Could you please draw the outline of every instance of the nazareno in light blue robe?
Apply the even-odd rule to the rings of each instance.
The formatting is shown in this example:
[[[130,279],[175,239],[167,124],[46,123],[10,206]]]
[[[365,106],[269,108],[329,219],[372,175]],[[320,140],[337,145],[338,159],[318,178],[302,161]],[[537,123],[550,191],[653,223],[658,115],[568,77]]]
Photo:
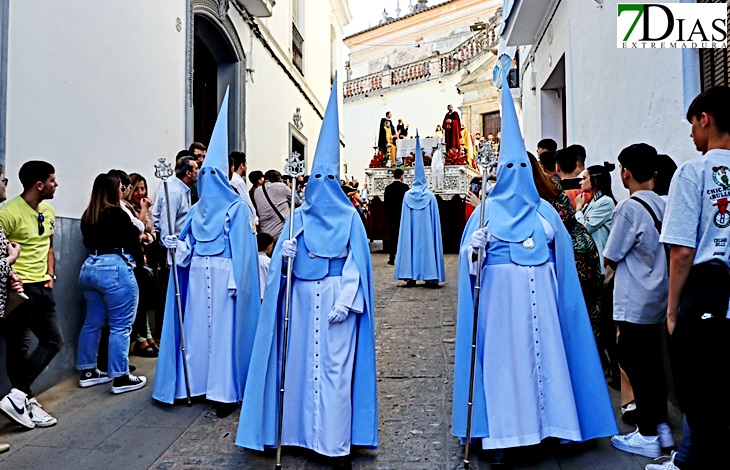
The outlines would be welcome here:
[[[340,187],[340,152],[337,78],[335,78],[318,141],[304,204],[294,212],[293,237],[297,239],[297,253],[293,263],[291,309],[283,417],[283,444],[307,448],[326,456],[337,457],[349,455],[351,444],[373,449],[378,447],[378,424],[375,355],[372,270],[368,239],[358,214]],[[236,440],[236,445],[258,450],[277,445],[277,438],[286,292],[285,262],[281,250],[286,237],[281,237],[272,256],[251,362]],[[327,317],[336,303],[348,309],[349,315],[341,323],[330,323]],[[282,232],[288,236],[291,219],[287,219]]]
[[[481,329],[478,339],[475,375],[471,437],[477,439],[494,437],[483,442],[488,449],[536,444],[546,437],[553,436],[580,441],[617,434],[618,430],[577,275],[570,237],[554,209],[542,200],[537,211],[542,220],[550,226],[553,237],[550,262],[532,268],[515,265],[509,276],[484,276],[479,312]],[[459,262],[459,277],[452,433],[463,440],[466,435],[467,408],[473,323],[475,275],[470,267],[472,260],[471,238],[479,223],[479,206],[469,219],[462,238]],[[500,402],[512,392],[516,396],[526,391],[519,389],[545,390],[546,397],[534,396],[518,409]],[[485,381],[497,379],[484,374],[485,363],[500,376],[511,378],[500,385],[502,392],[491,397],[485,390]],[[484,337],[494,338],[495,332],[483,333],[484,325],[493,325],[495,321],[519,330],[504,332],[501,343],[484,344]],[[568,406],[566,411],[577,415],[579,436],[570,429],[556,429],[555,423],[564,423],[562,405]],[[524,297],[524,302],[515,301],[510,309],[490,303],[489,292],[509,298],[513,288],[515,297]],[[552,357],[561,361],[564,355],[569,377],[551,375]],[[549,395],[550,385],[537,382],[561,380],[557,388],[572,390],[572,396]],[[526,425],[521,428],[538,433],[504,435],[505,431],[519,431],[518,416]],[[531,293],[528,286],[535,289],[535,295],[542,303],[537,310],[531,309]],[[538,345],[532,343],[544,334],[560,335]],[[539,335],[533,332],[532,316],[551,316],[534,320],[541,325]],[[527,346],[513,343],[510,338],[525,338]],[[524,276],[524,290],[512,281]],[[556,309],[559,325],[549,325],[553,320]],[[551,270],[543,276],[539,271],[549,265]],[[506,316],[513,316],[513,322],[500,322]],[[541,280],[540,284],[529,285],[531,279]],[[555,302],[552,306],[543,304],[551,298]],[[484,285],[487,281],[498,285]],[[495,415],[487,416],[490,409]],[[557,350],[544,350],[550,346]],[[492,430],[490,424],[494,423],[496,429]]]
[[[497,182],[483,206],[477,207],[467,223],[462,237],[459,261],[459,280],[452,422],[452,433],[463,440],[466,436],[474,318],[476,271],[482,271],[474,381],[471,438],[481,438],[484,448],[505,448],[536,444],[549,436],[577,441],[616,435],[618,430],[576,269],[571,238],[554,208],[539,197],[535,184],[507,80],[512,59],[503,54],[496,63],[493,82],[501,85],[502,121],[502,140],[497,171]],[[471,240],[480,223],[482,209],[489,239],[483,266],[474,266]]]
[[[191,390],[193,396],[205,396],[210,400],[226,403],[240,402],[243,398],[260,306],[258,270],[258,252],[255,232],[252,228],[253,215],[247,204],[234,192],[228,180],[227,137],[227,111],[220,113],[198,181],[200,200],[189,212],[181,234],[176,260],[182,263],[177,268],[182,308]],[[175,294],[174,279],[171,272],[168,288],[162,335],[152,398],[170,404],[186,395]],[[228,92],[220,109],[228,110]]]
[[[406,194],[403,201],[394,276],[395,280],[433,280],[444,283],[445,277],[443,247],[440,218],[438,208],[438,202],[434,194],[430,191],[425,174],[420,144],[420,139],[417,135],[416,152],[416,167],[413,187]]]
[[[378,448],[378,423],[374,334],[372,273],[367,236],[358,215],[353,212],[347,254],[343,265],[342,279],[334,280],[324,272],[332,261],[328,258],[309,258],[303,236],[302,214],[299,209],[295,211],[295,237],[298,241],[298,253],[295,259],[287,373],[283,435],[283,444],[308,448],[329,457],[349,455],[351,445],[372,448]],[[247,381],[246,398],[243,403],[236,441],[236,445],[257,450],[276,446],[286,278],[281,271],[286,268],[281,255],[282,236],[273,253]],[[348,289],[352,310],[345,323],[329,324],[326,317],[342,290]],[[344,278],[356,279],[359,285],[354,296],[351,284],[346,287]],[[336,371],[344,368],[351,371],[351,376],[340,377]],[[297,278],[297,271],[301,272],[307,279]],[[288,220],[282,233],[288,233]],[[317,293],[325,299],[319,302]],[[342,388],[338,392],[331,384]]]

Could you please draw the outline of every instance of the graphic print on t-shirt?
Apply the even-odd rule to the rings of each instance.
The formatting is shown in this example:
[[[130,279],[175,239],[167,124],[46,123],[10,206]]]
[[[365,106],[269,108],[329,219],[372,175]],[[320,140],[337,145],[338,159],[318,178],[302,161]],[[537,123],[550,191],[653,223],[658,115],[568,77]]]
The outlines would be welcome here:
[[[713,219],[715,226],[722,229],[730,226],[730,212],[728,212],[728,206],[730,198],[730,169],[725,166],[716,166],[712,168],[712,180],[719,187],[706,190],[711,200],[714,200],[712,206],[719,208]]]
[[[721,166],[717,167],[712,167],[712,176],[713,180],[716,184],[724,189],[730,189],[730,180],[728,174],[730,171],[727,166]]]
[[[714,218],[715,225],[719,228],[725,228],[730,226],[730,213],[728,213],[728,205],[729,201],[728,198],[720,198],[712,205],[718,207],[718,211]]]

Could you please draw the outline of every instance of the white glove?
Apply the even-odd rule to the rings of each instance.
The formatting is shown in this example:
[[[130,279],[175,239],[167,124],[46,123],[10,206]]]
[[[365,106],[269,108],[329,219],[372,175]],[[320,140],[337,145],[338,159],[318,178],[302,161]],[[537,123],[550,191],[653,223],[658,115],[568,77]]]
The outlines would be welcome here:
[[[485,228],[477,229],[472,236],[471,243],[472,248],[476,251],[480,249],[484,249],[488,242],[488,237],[487,232]]]
[[[294,237],[294,239],[285,240],[282,244],[282,256],[285,258],[291,258],[291,259],[295,258],[297,250],[297,241]]]
[[[339,323],[345,321],[350,311],[348,307],[339,304],[335,304],[332,309],[328,316],[328,321],[331,323]]]
[[[161,242],[161,243],[165,248],[170,249],[177,249],[178,237],[174,235],[169,235],[162,237]]]

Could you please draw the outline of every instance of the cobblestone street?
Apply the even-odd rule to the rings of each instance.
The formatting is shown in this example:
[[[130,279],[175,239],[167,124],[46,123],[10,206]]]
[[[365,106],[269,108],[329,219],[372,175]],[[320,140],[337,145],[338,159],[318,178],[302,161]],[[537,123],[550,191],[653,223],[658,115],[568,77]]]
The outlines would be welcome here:
[[[18,469],[72,468],[141,469],[150,467],[159,470],[240,468],[271,469],[275,466],[273,453],[263,454],[237,448],[234,443],[238,420],[238,411],[225,419],[217,419],[211,407],[206,405],[163,407],[151,401],[152,385],[139,392],[113,397],[106,386],[78,390],[75,378],[67,380],[41,395],[39,400],[60,420],[56,427],[20,432],[6,420],[0,422],[0,441],[11,442],[13,449],[0,457],[0,467]],[[353,469],[460,469],[463,449],[450,432],[455,326],[454,322],[457,288],[455,255],[446,256],[448,283],[438,290],[398,287],[391,281],[392,267],[386,264],[387,255],[375,253],[373,259],[375,281],[380,430],[380,449],[376,451],[356,450]],[[517,469],[641,469],[650,460],[613,450],[607,438],[580,445],[560,446],[547,444],[511,452],[508,456]],[[285,448],[283,463],[286,469],[324,469],[329,468],[308,454]],[[132,362],[152,380],[154,371],[154,361],[132,357]],[[483,457],[478,452],[472,463],[472,469],[488,469]],[[678,430],[678,411],[670,405],[673,429]],[[622,432],[633,430],[620,423]],[[614,404],[618,406],[616,393],[612,392]]]

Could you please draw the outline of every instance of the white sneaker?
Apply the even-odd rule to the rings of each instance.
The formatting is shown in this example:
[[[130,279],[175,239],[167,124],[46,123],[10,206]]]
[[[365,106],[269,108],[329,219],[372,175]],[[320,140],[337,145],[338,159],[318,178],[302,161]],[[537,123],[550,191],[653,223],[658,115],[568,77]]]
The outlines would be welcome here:
[[[29,409],[31,413],[31,418],[35,425],[35,426],[40,428],[49,427],[57,424],[57,419],[44,411],[42,407],[35,397],[28,400],[27,404]]]
[[[146,385],[146,377],[142,376],[137,376],[130,374],[126,376],[115,378],[112,388],[112,394],[119,394],[140,389]]]
[[[30,429],[34,429],[35,425],[32,419],[32,414],[27,403],[27,395],[23,392],[15,388],[13,388],[0,402],[0,410],[11,419],[24,426]]]
[[[645,466],[645,470],[680,470],[674,463],[677,452],[673,451],[671,453],[671,457],[667,460],[661,463],[655,463],[649,464]],[[659,460],[658,458],[654,461]]]
[[[661,448],[671,448],[675,446],[675,442],[670,428],[667,423],[663,423],[658,425],[657,429],[658,433],[658,437],[659,443]]]
[[[645,456],[645,457],[656,458],[662,455],[658,437],[647,438],[639,433],[638,427],[634,432],[624,435],[619,435],[611,437],[611,442],[612,446],[620,450],[627,452]]]

